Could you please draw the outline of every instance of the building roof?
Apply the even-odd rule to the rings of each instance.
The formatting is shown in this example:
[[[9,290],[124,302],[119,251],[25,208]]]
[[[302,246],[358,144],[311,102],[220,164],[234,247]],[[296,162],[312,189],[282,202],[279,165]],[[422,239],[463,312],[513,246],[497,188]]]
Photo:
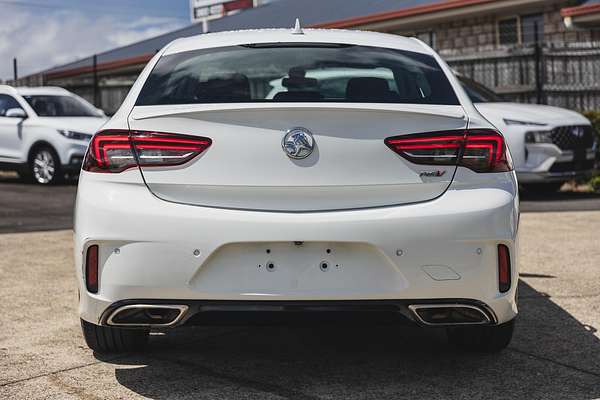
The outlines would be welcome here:
[[[573,7],[565,8],[561,10],[561,14],[565,17],[573,17],[583,15],[590,13],[600,13],[600,0],[583,0],[580,5]]]

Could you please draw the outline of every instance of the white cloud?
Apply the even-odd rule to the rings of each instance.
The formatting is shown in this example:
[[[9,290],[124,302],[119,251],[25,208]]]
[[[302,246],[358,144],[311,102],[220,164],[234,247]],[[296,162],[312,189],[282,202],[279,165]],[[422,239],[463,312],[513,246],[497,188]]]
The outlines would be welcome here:
[[[61,11],[41,15],[18,7],[2,5],[2,23],[0,23],[0,79],[12,79],[12,59],[17,56],[19,67],[19,75],[23,76],[100,52],[158,35],[179,28],[187,23],[179,19],[142,16],[138,17],[124,16],[104,16],[94,17],[75,11]]]

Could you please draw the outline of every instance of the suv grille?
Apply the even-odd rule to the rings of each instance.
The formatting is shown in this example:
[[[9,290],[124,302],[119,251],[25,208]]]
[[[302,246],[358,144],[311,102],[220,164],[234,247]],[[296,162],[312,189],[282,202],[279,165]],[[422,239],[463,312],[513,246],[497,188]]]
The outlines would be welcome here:
[[[592,147],[594,142],[594,134],[592,126],[561,126],[563,127],[558,127],[553,130],[551,135],[553,143],[563,150],[568,150],[587,149]]]

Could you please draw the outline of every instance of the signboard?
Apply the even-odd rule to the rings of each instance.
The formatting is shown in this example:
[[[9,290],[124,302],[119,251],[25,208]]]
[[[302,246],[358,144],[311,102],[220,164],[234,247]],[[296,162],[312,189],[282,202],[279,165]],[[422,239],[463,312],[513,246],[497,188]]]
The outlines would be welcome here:
[[[194,23],[222,17],[234,11],[240,10],[253,7],[254,1],[252,0],[190,0],[191,19]]]

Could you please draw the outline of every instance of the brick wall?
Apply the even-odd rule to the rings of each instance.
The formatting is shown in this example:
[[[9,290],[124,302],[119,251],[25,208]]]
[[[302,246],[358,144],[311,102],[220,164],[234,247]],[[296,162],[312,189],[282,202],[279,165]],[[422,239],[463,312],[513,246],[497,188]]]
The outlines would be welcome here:
[[[442,54],[465,54],[492,51],[503,47],[497,44],[497,22],[500,17],[495,15],[490,15],[444,23],[421,30],[409,32],[394,32],[406,35],[412,35],[429,30],[435,32],[435,47]],[[549,45],[559,46],[583,44],[593,42],[600,45],[600,30],[567,30],[559,10],[569,4],[569,1],[564,4],[551,5],[537,11],[529,10],[525,13],[519,13],[516,9],[516,15],[543,13],[544,19],[544,40]]]

